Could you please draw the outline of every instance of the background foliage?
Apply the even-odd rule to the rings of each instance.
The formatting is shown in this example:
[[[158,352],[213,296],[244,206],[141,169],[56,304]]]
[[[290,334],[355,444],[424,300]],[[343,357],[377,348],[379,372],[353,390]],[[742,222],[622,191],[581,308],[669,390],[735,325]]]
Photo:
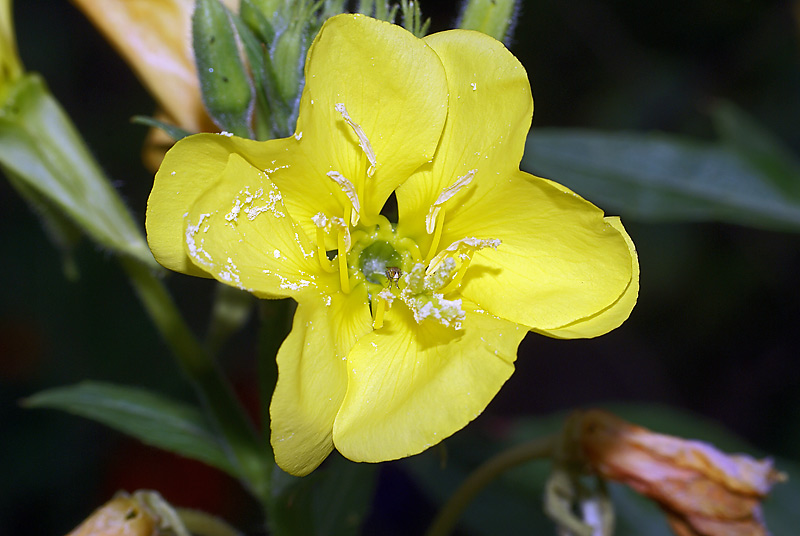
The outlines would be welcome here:
[[[537,104],[526,167],[572,187],[624,221],[639,250],[642,272],[641,299],[630,320],[614,333],[593,341],[558,341],[531,335],[522,343],[516,374],[476,423],[428,454],[381,467],[366,533],[409,534],[420,532],[463,468],[473,465],[504,444],[547,424],[549,414],[589,404],[622,403],[620,412],[645,424],[719,441],[720,446],[795,459],[800,451],[800,366],[796,328],[800,315],[800,238],[790,220],[798,204],[796,162],[800,147],[800,3],[783,0],[665,2],[645,3],[619,0],[524,1],[511,48],[528,70]],[[65,282],[64,257],[51,246],[36,217],[4,181],[0,181],[0,248],[3,257],[0,292],[0,455],[4,476],[0,481],[0,534],[64,534],[117,489],[156,488],[176,504],[207,509],[234,521],[249,534],[260,530],[253,506],[236,484],[212,469],[148,448],[88,421],[47,410],[21,410],[16,401],[44,388],[74,383],[86,378],[144,386],[190,401],[192,395],[142,311],[117,264],[84,240],[71,251],[79,273],[77,281]],[[73,7],[62,0],[15,3],[20,54],[28,70],[42,73],[141,222],[152,178],[138,159],[145,128],[128,123],[130,116],[149,113],[154,106],[126,66]],[[690,168],[687,157],[710,151],[720,159],[715,176],[724,182],[709,199],[725,206],[687,210],[685,176],[669,167],[670,159],[647,158],[642,144],[678,140],[682,152],[674,160]],[[509,533],[528,533],[539,504],[537,476],[520,470],[479,502],[482,509],[510,522]],[[255,387],[250,382],[256,344],[252,326],[222,350],[229,373],[253,406]],[[174,276],[169,285],[198,331],[206,326],[213,288],[209,281]],[[653,177],[679,183],[678,196],[656,205],[618,177]],[[792,486],[778,486],[766,517],[776,535],[788,534],[800,521],[769,512],[772,506],[799,500]],[[753,201],[737,172],[772,192],[786,213],[771,205],[757,214],[736,200]],[[665,534],[664,524],[651,510],[623,509],[634,512],[630,534]],[[432,31],[454,26],[455,2],[423,5],[423,11],[433,17]],[[553,127],[592,129],[583,151],[561,146]],[[605,164],[607,183],[582,182],[584,168],[595,169]],[[742,438],[743,444],[696,419],[709,419]],[[441,479],[429,479],[446,456],[448,470]],[[498,516],[499,504],[529,515]],[[781,142],[766,145],[764,131]],[[474,534],[487,533],[476,520]],[[664,405],[683,412],[656,410]],[[611,142],[626,141],[625,151]]]

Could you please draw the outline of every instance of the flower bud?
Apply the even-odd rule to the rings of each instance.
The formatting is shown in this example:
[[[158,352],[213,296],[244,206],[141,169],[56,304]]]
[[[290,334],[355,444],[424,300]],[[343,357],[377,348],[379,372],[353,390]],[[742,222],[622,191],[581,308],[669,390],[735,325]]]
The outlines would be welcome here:
[[[500,41],[506,40],[512,33],[518,9],[518,2],[514,0],[470,0],[465,3],[459,18],[458,28],[476,30],[491,36]]]
[[[192,30],[195,58],[204,103],[211,117],[220,128],[243,137],[251,137],[250,122],[252,113],[254,89],[240,56],[235,31],[226,9],[218,0],[197,0],[196,7],[192,17]]]

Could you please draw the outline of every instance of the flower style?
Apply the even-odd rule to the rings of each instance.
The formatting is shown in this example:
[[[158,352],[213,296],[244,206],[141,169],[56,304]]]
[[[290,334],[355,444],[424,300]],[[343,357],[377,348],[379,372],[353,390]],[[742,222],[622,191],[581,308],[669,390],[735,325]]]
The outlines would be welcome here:
[[[617,218],[604,218],[601,211],[566,188],[518,170],[534,107],[525,70],[502,44],[479,32],[453,30],[418,39],[402,28],[359,15],[341,15],[328,19],[309,50],[296,130],[293,137],[260,142],[225,135],[199,134],[179,141],[163,160],[149,200],[146,224],[151,251],[163,266],[184,273],[213,278],[265,298],[291,297],[298,302],[292,330],[278,352],[279,378],[271,404],[271,440],[278,465],[295,476],[310,473],[335,448],[350,460],[377,462],[416,454],[454,433],[480,414],[512,372],[517,346],[529,330],[560,338],[593,337],[615,328],[628,317],[638,294],[638,265],[633,245]],[[397,224],[380,213],[393,192],[397,203]]]
[[[708,444],[655,433],[600,410],[588,411],[580,417],[580,444],[587,463],[601,476],[627,484],[638,492],[658,502],[666,513],[673,531],[680,536],[710,536],[741,535],[766,536],[768,531],[762,520],[760,503],[775,483],[786,480],[786,475],[775,470],[770,460],[757,460],[744,455],[727,455]]]

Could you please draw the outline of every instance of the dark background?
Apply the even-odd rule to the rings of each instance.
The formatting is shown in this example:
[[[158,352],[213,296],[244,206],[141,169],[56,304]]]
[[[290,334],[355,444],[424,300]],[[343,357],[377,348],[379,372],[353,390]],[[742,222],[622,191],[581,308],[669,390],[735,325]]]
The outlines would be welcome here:
[[[627,219],[621,214],[639,250],[642,275],[640,300],[629,321],[613,333],[591,341],[558,341],[531,334],[521,345],[516,373],[474,426],[501,416],[536,415],[609,401],[668,404],[716,420],[762,451],[796,459],[800,450],[800,366],[797,327],[800,316],[800,240],[798,236],[712,223],[643,223]],[[157,488],[175,503],[207,509],[234,520],[249,534],[259,525],[248,500],[231,480],[197,464],[152,450],[93,423],[54,411],[20,409],[16,401],[36,391],[88,378],[144,386],[190,400],[191,393],[142,310],[115,260],[86,240],[74,251],[81,277],[72,283],[64,278],[60,253],[51,245],[34,215],[5,181],[0,181],[0,435],[0,534],[59,534],[67,532],[118,489]],[[615,130],[662,131],[710,139],[713,133],[707,110],[716,99],[728,99],[749,112],[800,154],[800,2],[717,0],[639,2],[618,0],[524,1],[510,47],[528,70],[536,104],[534,128],[577,126]],[[21,57],[28,70],[42,73],[141,223],[152,178],[138,159],[145,128],[129,123],[131,115],[152,113],[153,102],[123,62],[75,8],[63,0],[16,1],[15,13]],[[177,276],[168,282],[197,332],[205,330],[213,287],[209,281]],[[256,336],[252,325],[225,347],[223,359],[248,401],[256,400],[249,382]],[[436,8],[429,1],[422,10],[434,18],[433,31],[454,26],[455,2]],[[433,508],[420,503],[417,510],[424,518]]]

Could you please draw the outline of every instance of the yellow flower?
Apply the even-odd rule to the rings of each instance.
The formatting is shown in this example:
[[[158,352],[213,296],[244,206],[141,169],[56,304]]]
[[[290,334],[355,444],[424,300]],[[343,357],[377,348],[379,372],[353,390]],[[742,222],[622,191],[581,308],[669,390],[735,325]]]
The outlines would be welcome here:
[[[528,330],[564,338],[597,336],[618,326],[629,314],[638,293],[638,266],[633,245],[617,218],[604,218],[601,211],[562,186],[518,170],[534,107],[525,69],[500,43],[479,32],[453,30],[419,39],[397,26],[358,15],[341,15],[328,19],[309,50],[296,133],[290,138],[259,142],[211,133],[182,139],[167,155],[155,179],[146,217],[149,244],[157,260],[168,269],[213,278],[266,298],[292,297],[298,304],[292,330],[278,352],[279,378],[271,404],[271,440],[278,465],[295,475],[311,472],[335,448],[350,460],[377,462],[417,454],[458,430],[479,415],[512,373],[517,346]],[[380,212],[394,191],[399,217],[396,226]]]

